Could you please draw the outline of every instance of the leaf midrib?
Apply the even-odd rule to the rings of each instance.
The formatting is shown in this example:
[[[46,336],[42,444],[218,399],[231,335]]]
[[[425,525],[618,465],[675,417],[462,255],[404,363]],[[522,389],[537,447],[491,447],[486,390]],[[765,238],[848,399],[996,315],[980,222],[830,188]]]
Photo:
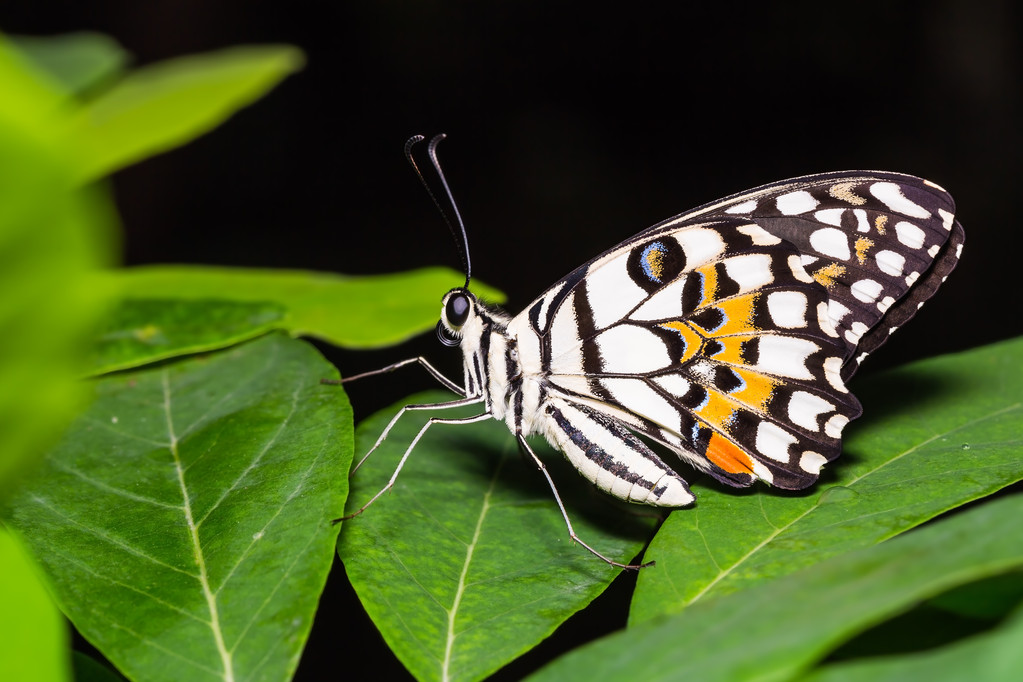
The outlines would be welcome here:
[[[469,567],[482,532],[483,523],[491,507],[490,501],[505,460],[502,456],[496,466],[483,500],[474,531],[473,537],[467,547],[454,599],[448,615],[445,652],[442,664],[442,679],[446,682],[450,681],[450,664],[456,637],[455,630],[455,622],[463,595],[467,586],[466,581]]]
[[[175,431],[171,409],[171,397],[169,373],[165,368],[161,375],[164,400],[163,406],[165,415],[170,452],[173,458],[183,502],[183,508],[194,555],[199,571],[199,580],[210,614],[209,624],[223,667],[223,677],[228,682],[235,682],[231,652],[227,649],[219,622],[219,613],[215,595],[210,584],[204,555],[198,533],[198,526],[193,517],[191,499],[184,479],[185,471],[178,449],[178,438]]]

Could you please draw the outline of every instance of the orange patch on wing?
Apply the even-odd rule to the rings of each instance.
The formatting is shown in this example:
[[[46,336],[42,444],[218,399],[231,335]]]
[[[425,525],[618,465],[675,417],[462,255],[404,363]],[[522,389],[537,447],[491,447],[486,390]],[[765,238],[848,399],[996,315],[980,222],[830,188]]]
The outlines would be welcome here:
[[[855,251],[857,259],[860,265],[864,265],[866,261],[866,255],[869,248],[873,246],[874,242],[868,238],[861,235],[855,242]]]
[[[716,339],[716,342],[721,344],[722,350],[711,357],[715,360],[733,365],[741,366],[746,364],[741,356],[742,348],[742,342],[750,339],[754,335],[739,335],[735,336],[729,336]]]
[[[884,235],[886,231],[886,224],[888,219],[888,215],[879,215],[875,218],[875,222],[874,226],[879,234]]]
[[[717,433],[712,433],[705,455],[711,462],[727,473],[752,473],[752,463],[750,457],[743,450],[727,439]]]
[[[663,322],[657,326],[661,328],[677,332],[682,338],[685,344],[685,351],[680,359],[680,363],[686,363],[695,355],[699,352],[703,342],[702,337],[697,334],[687,323],[680,321]]]
[[[835,278],[842,276],[846,271],[846,267],[833,262],[818,269],[811,274],[816,281],[828,289],[834,286],[835,282]]]
[[[702,299],[700,303],[697,307],[700,308],[712,304],[716,300],[717,280],[717,274],[714,265],[699,267],[695,271],[702,275],[703,283]]]
[[[700,419],[717,428],[724,429],[726,424],[731,418],[735,411],[734,404],[711,387],[708,391],[708,399],[706,404],[696,411]]]
[[[736,368],[732,369],[745,381],[745,387],[729,395],[733,398],[758,411],[763,412],[772,395],[774,389],[780,382],[758,373]]]
[[[726,320],[720,328],[707,336],[714,337],[736,334],[749,334],[757,331],[752,324],[754,307],[759,294],[749,294],[720,302],[717,306],[726,316]]]

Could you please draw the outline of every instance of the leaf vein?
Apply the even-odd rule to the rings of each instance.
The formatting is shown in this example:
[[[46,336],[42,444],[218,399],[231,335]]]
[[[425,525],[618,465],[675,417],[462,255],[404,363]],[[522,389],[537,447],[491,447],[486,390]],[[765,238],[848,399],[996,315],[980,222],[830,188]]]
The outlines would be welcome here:
[[[761,541],[731,564],[727,569],[720,573],[687,601],[688,605],[699,599],[716,585],[733,572],[781,534],[819,507],[820,497],[818,494],[816,504],[809,507],[789,521],[781,526],[776,528]],[[850,487],[898,460],[939,439],[1006,413],[1020,408],[1023,403],[1017,403],[1000,410],[968,421],[944,432],[935,434],[859,475],[846,483],[843,487]]]

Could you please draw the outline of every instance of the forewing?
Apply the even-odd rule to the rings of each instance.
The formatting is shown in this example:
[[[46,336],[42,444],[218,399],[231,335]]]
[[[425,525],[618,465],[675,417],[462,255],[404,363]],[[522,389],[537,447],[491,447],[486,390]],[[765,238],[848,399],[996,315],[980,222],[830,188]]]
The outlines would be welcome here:
[[[963,227],[955,220],[955,204],[950,194],[936,184],[913,176],[896,173],[855,171],[823,174],[774,183],[708,205],[686,214],[687,219],[712,215],[747,216],[770,233],[795,245],[808,272],[828,290],[830,316],[847,348],[843,376],[848,380],[865,356],[883,344],[894,330],[906,323],[933,294],[958,262],[964,239]]]

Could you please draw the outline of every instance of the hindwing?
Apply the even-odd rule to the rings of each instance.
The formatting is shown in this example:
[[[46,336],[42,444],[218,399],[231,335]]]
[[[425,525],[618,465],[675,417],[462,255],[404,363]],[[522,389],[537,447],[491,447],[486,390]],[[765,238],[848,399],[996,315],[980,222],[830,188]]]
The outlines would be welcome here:
[[[758,478],[787,489],[803,488],[815,481],[822,465],[840,454],[842,427],[860,414],[860,405],[844,384],[862,358],[913,315],[955,265],[962,243],[962,227],[953,219],[954,205],[945,190],[917,178],[892,173],[828,173],[775,183],[710,204],[651,227],[574,271],[530,305],[517,321],[539,337],[548,393],[592,408],[661,443],[701,469],[733,485],[748,485]]]

